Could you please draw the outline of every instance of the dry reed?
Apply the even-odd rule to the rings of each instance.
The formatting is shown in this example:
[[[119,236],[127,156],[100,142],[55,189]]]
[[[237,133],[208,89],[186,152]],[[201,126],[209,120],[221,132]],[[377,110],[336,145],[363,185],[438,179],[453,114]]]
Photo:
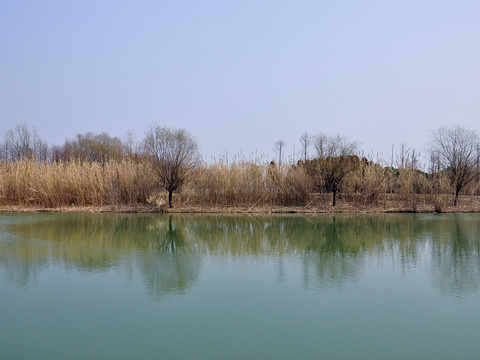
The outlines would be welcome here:
[[[57,208],[75,206],[97,206],[118,205],[133,206],[149,204],[166,205],[167,195],[157,182],[151,164],[147,161],[123,160],[109,161],[105,163],[69,162],[40,163],[29,160],[15,162],[0,162],[0,206],[30,206],[48,208]],[[197,168],[193,176],[181,190],[174,194],[174,206],[204,208],[242,207],[247,209],[290,206],[330,208],[331,194],[318,187],[323,181],[308,174],[304,165],[279,165],[241,159],[229,164],[223,161],[203,165]],[[441,173],[430,175],[409,167],[394,169],[364,161],[356,170],[348,174],[339,191],[339,205],[365,209],[371,207],[402,211],[448,211],[453,203],[453,193],[448,179]],[[472,210],[479,208],[479,182],[473,180],[462,192],[462,203]]]
[[[14,163],[0,163],[0,205],[31,205],[49,208],[66,206],[113,205],[119,204],[132,205],[146,202],[147,194],[155,188],[148,163],[136,163],[128,160],[108,162],[104,164],[71,162],[61,163],[37,163],[33,161],[26,160]]]

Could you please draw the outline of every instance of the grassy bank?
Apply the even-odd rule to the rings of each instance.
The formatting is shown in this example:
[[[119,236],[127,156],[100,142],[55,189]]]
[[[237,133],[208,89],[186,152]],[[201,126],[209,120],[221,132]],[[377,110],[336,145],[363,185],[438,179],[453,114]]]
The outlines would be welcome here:
[[[247,206],[203,206],[187,205],[171,208],[167,206],[145,205],[127,206],[129,205],[75,206],[51,207],[44,207],[29,205],[6,205],[0,206],[0,212],[27,213],[41,212],[56,213],[184,213],[227,214],[287,214],[291,213],[306,214],[326,214],[339,213],[352,214],[385,213],[438,213],[433,204],[428,204],[417,207],[414,212],[410,206],[402,205],[402,201],[390,199],[379,205],[354,205],[348,202],[340,202],[334,207],[328,204],[324,205],[315,205],[311,204],[304,206],[280,206],[276,205],[270,206],[261,205]],[[463,196],[461,205],[455,206],[447,206],[441,210],[442,213],[471,213],[480,212],[480,200],[476,197]]]

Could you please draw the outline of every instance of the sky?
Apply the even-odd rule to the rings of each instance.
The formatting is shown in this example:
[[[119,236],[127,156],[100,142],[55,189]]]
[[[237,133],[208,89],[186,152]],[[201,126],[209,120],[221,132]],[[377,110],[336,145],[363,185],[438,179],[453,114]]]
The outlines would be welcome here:
[[[205,158],[241,155],[273,160],[275,141],[286,141],[285,153],[290,156],[301,149],[299,139],[304,132],[338,134],[359,142],[363,152],[373,158],[390,159],[393,144],[397,153],[401,143],[425,155],[433,129],[458,124],[480,133],[480,1],[404,0],[256,1],[252,0],[232,1],[124,1],[118,0],[48,1],[1,0],[0,5],[0,135],[20,122],[36,128],[40,136],[49,143],[60,144],[79,133],[104,131],[121,138],[131,129],[140,141],[150,125],[185,129],[196,139]]]

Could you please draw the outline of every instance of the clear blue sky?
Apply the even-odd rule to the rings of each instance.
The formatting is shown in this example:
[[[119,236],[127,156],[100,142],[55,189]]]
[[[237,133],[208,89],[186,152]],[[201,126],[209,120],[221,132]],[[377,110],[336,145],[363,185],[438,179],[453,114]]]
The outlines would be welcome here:
[[[131,128],[140,140],[149,124],[184,127],[198,140],[203,154],[218,156],[226,151],[231,155],[238,152],[274,155],[273,142],[284,138],[289,154],[303,132],[341,133],[351,139],[360,141],[365,152],[382,152],[387,159],[393,143],[397,146],[402,142],[424,152],[432,131],[440,126],[458,123],[479,132],[480,127],[480,2],[456,0],[352,1],[125,1],[38,1],[2,0],[0,4],[0,134],[22,121],[36,127],[42,137],[50,143],[60,143],[78,133],[105,131],[120,138]]]

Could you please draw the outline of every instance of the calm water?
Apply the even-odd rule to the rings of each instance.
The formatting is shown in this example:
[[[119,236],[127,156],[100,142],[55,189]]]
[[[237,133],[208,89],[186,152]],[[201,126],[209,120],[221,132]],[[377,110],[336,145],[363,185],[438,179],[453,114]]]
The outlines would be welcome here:
[[[369,215],[269,216],[1,214],[0,222],[0,359],[476,359],[480,358],[480,215]]]

